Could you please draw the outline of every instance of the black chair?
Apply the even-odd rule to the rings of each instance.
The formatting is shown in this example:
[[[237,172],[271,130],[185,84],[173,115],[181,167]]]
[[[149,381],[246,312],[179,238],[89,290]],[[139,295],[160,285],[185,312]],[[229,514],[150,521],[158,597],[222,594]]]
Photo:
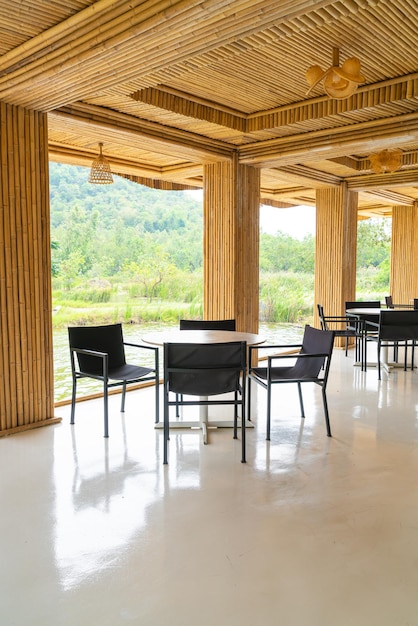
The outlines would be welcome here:
[[[199,320],[179,319],[179,326],[180,330],[215,330],[236,331],[236,323],[235,319],[209,320]],[[176,409],[176,416],[179,417],[179,402]]]
[[[355,360],[357,361],[361,360],[363,329],[363,321],[348,315],[340,316],[326,316],[322,305],[318,304],[317,305],[318,314],[321,327],[322,330],[330,330],[334,331],[334,336],[345,338],[345,355],[348,356],[348,347],[350,338],[354,339],[355,343]]]
[[[108,438],[108,388],[122,385],[121,412],[124,412],[126,389],[127,384],[149,381],[155,381],[155,423],[159,422],[159,370],[158,351],[157,347],[124,342],[121,323],[112,325],[73,327],[68,327],[72,376],[72,391],[71,424],[75,424],[75,413],[77,380],[84,378],[91,378],[103,382],[104,408],[104,436]],[[129,346],[154,352],[154,368],[126,363],[125,346]]]
[[[366,370],[365,342],[367,334],[371,335],[375,334],[375,330],[373,324],[368,325],[367,322],[377,322],[379,317],[380,309],[382,305],[379,300],[375,300],[371,301],[345,301],[345,307],[347,316],[355,323],[354,320],[361,321],[362,325],[361,329],[363,336],[361,343],[362,354],[361,363],[362,370]],[[361,314],[353,314],[347,313],[351,309],[376,309],[376,315],[371,315],[367,313]]]
[[[235,319],[209,320],[196,320],[180,319],[179,324],[180,330],[219,330],[236,331],[236,323]]]
[[[283,354],[268,356],[267,367],[252,366],[252,353],[256,346],[249,346],[248,400],[248,411],[250,411],[251,403],[251,380],[257,383],[267,390],[267,418],[266,439],[270,440],[271,394],[273,384],[297,383],[302,419],[305,416],[301,384],[306,383],[315,383],[321,387],[327,434],[331,437],[331,432],[326,394],[326,389],[334,341],[334,331],[319,330],[308,325],[305,328],[302,344],[278,345],[262,345],[263,349],[275,349],[298,350],[296,354]],[[274,366],[275,362],[289,363],[289,359],[293,359],[292,365]]]
[[[238,409],[240,405],[242,416],[245,414],[246,374],[246,363],[247,347],[246,342],[230,342],[226,343],[201,344],[181,343],[164,343],[164,464],[168,463],[169,417],[169,407],[179,405],[187,406],[234,405],[234,422],[233,437],[237,439]],[[246,462],[245,419],[241,419],[242,463]],[[233,399],[226,398],[220,399],[210,399],[211,396],[217,396],[233,392]],[[184,399],[184,396],[199,396],[199,399]],[[176,393],[175,399],[170,400],[170,392]]]
[[[382,344],[385,348],[392,346],[396,348],[403,346],[405,351],[404,358],[404,370],[407,370],[407,358],[408,348],[410,347],[412,351],[411,356],[411,369],[414,369],[414,350],[418,337],[418,311],[414,310],[382,310],[380,313],[379,323],[368,322],[367,324],[373,327],[374,335],[366,334],[365,350],[367,355],[367,343],[371,341],[377,342],[377,351],[378,379],[381,380],[381,354]]]

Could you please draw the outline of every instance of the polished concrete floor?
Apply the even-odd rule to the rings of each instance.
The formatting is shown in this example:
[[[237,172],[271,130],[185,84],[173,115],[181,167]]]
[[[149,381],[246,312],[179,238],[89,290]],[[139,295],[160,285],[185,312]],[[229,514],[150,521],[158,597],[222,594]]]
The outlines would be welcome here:
[[[111,397],[110,439],[103,439],[101,400],[78,403],[75,427],[69,425],[69,407],[56,409],[63,421],[59,424],[0,439],[0,548],[0,622],[2,626],[123,626],[414,626],[418,624],[418,372],[394,370],[379,383],[375,368],[362,373],[342,351],[334,351],[328,393],[333,438],[326,438],[319,388],[306,389],[306,420],[300,420],[295,385],[275,387],[271,443],[265,441],[265,394],[259,388],[254,409],[255,428],[248,431],[248,463],[240,464],[240,442],[233,441],[231,429],[211,430],[208,445],[203,446],[200,431],[171,431],[169,466],[162,465],[162,432],[153,425],[153,389],[129,393],[124,416],[119,411],[119,396]]]

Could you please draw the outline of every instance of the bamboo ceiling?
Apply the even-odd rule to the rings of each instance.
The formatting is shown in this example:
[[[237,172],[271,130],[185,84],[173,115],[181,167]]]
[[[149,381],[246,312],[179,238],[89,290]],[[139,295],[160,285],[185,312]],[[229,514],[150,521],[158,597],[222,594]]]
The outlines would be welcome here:
[[[202,186],[203,164],[228,160],[238,152],[240,162],[261,168],[261,200],[279,207],[315,203],[315,190],[345,183],[359,194],[360,215],[390,214],[392,205],[411,205],[418,197],[418,4],[416,0],[71,0],[0,0],[0,101],[48,112],[50,159],[89,166],[102,141],[113,171],[160,186]],[[319,83],[307,97],[306,69],[314,64],[326,69],[332,65],[332,48],[340,48],[340,62],[354,56],[360,60],[365,81],[349,99],[331,101]],[[371,170],[369,154],[388,148],[402,149],[402,167],[394,173],[376,174]]]

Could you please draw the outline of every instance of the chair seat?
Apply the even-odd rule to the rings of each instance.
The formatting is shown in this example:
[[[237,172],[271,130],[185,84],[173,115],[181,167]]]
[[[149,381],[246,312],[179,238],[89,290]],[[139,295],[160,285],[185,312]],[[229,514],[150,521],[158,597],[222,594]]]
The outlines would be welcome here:
[[[116,368],[109,369],[108,375],[109,379],[116,380],[121,380],[130,381],[134,380],[139,379],[153,372],[153,370],[149,368],[141,366],[137,366],[130,364],[126,364]]]

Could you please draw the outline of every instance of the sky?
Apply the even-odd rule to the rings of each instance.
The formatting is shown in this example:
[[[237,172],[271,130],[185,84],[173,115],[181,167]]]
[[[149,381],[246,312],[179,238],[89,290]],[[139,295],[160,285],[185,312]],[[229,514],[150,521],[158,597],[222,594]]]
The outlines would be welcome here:
[[[308,234],[315,234],[315,207],[304,206],[294,207],[286,209],[278,208],[262,205],[260,208],[260,227],[262,232],[275,235],[278,230],[284,233],[290,235],[295,238],[301,239]]]

